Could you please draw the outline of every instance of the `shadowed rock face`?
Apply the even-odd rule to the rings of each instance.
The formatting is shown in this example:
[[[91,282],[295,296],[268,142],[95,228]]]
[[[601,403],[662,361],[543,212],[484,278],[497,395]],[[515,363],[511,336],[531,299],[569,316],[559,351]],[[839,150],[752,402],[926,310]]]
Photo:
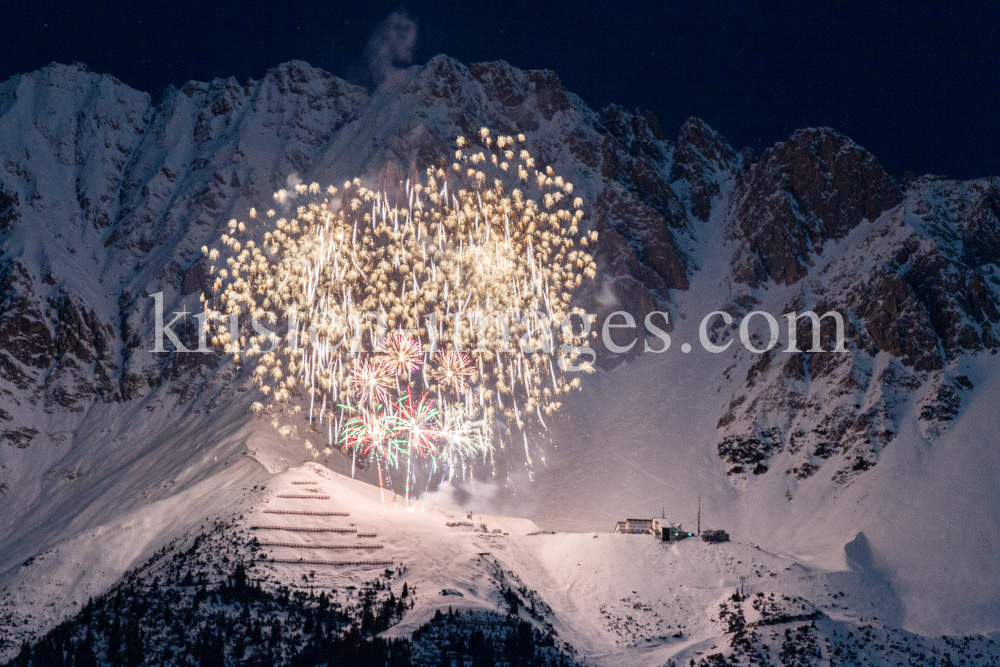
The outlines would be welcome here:
[[[598,278],[581,289],[580,304],[601,323],[614,310],[630,311],[638,326],[651,311],[671,312],[698,275],[700,257],[731,257],[710,303],[696,304],[704,313],[721,307],[739,318],[785,287],[796,286],[783,311],[838,310],[845,315],[849,354],[834,356],[807,352],[738,357],[722,385],[732,399],[719,420],[718,452],[735,476],[768,473],[782,451],[798,457],[785,472],[803,480],[828,464],[845,480],[868,469],[898,430],[896,407],[910,398],[919,402],[929,438],[960,411],[965,384],[947,368],[958,359],[997,348],[1000,193],[995,182],[909,177],[905,193],[866,150],[832,129],[802,129],[757,157],[748,149],[737,151],[703,121],[689,117],[673,141],[651,113],[612,105],[597,113],[566,89],[553,71],[522,71],[502,61],[469,65],[439,55],[423,66],[400,71],[371,92],[301,62],[285,63],[258,81],[191,82],[153,106],[148,96],[80,67],[51,66],[0,85],[0,387],[9,403],[0,414],[0,429],[8,443],[24,448],[45,435],[45,415],[84,412],[96,401],[131,401],[162,391],[188,398],[202,391],[235,392],[234,371],[216,357],[151,355],[151,294],[163,290],[166,311],[194,312],[211,285],[201,246],[216,245],[225,222],[264,205],[292,172],[305,181],[333,182],[361,174],[384,188],[414,175],[448,153],[457,134],[472,135],[483,125],[508,134],[524,133],[533,156],[572,180],[585,201],[584,231],[597,230]],[[642,353],[642,342],[622,356],[599,349],[598,365],[608,370]],[[195,347],[194,327],[179,328],[181,339]],[[799,341],[811,340],[811,330],[800,322]],[[828,349],[832,334],[827,321],[821,338]]]
[[[755,361],[743,389],[719,423],[719,454],[729,462],[731,474],[765,473],[777,453],[791,454],[794,464],[785,471],[798,479],[808,478],[829,464],[835,468],[833,479],[844,482],[872,467],[900,430],[900,414],[908,401],[919,405],[918,425],[924,438],[933,441],[950,427],[974,386],[964,371],[980,353],[996,353],[997,324],[1000,319],[1000,278],[993,240],[1000,225],[994,202],[998,185],[990,178],[962,183],[928,177],[911,179],[903,201],[863,226],[858,224],[848,245],[832,250],[829,259],[815,253],[805,277],[795,283],[801,294],[782,307],[784,312],[837,310],[844,315],[848,355],[811,354],[791,355],[780,367]],[[750,283],[735,290],[740,295],[761,294]],[[830,349],[832,330],[828,323],[823,333],[824,349]],[[812,330],[799,325],[798,341],[808,340]],[[736,257],[745,259],[746,240],[739,239]],[[785,197],[782,190],[776,187],[774,197]],[[758,303],[752,298],[742,312]]]
[[[859,489],[878,491],[888,476],[877,470],[886,447],[950,455],[957,439],[940,437],[990,400],[981,384],[1000,335],[1000,188],[995,178],[958,182],[927,175],[894,182],[871,155],[832,129],[803,129],[760,155],[736,149],[702,120],[689,118],[675,135],[650,113],[613,106],[592,111],[551,72],[525,72],[502,62],[466,65],[441,55],[423,66],[400,70],[371,92],[298,61],[278,66],[259,81],[216,80],[167,91],[161,101],[80,67],[53,66],[0,83],[0,512],[13,507],[23,520],[5,527],[16,550],[37,542],[23,538],[59,527],[58,541],[104,519],[101,508],[148,486],[151,500],[170,498],[201,483],[208,461],[195,459],[199,446],[250,430],[236,400],[251,399],[245,373],[219,355],[152,355],[152,295],[162,291],[166,315],[197,312],[210,293],[212,273],[200,248],[217,245],[228,220],[275,205],[271,196],[293,173],[304,182],[335,183],[357,176],[388,190],[451,152],[456,134],[474,135],[483,125],[508,134],[524,133],[530,153],[571,181],[585,205],[581,231],[596,231],[597,279],[581,286],[579,305],[596,316],[598,365],[616,376],[591,376],[583,401],[568,404],[551,429],[567,427],[564,459],[593,473],[593,498],[615,498],[607,473],[621,463],[615,444],[644,456],[665,443],[648,407],[678,401],[662,414],[683,418],[693,396],[700,401],[695,423],[709,425],[697,446],[690,476],[660,452],[644,472],[658,480],[707,480],[740,511],[751,515],[761,494],[787,495],[797,521],[813,522]],[[633,361],[645,348],[636,331],[611,332],[617,344],[637,343],[622,356],[605,352],[599,338],[603,320],[617,309],[630,312],[639,330],[647,313],[665,311],[679,330],[668,355],[678,359],[686,328],[712,310],[726,310],[738,322],[751,311],[788,312],[843,313],[847,353],[811,352],[812,328],[804,319],[796,325],[799,352],[747,353],[737,342],[718,366],[695,366],[688,377],[668,376],[677,366]],[[511,446],[497,452],[498,468],[519,472],[527,452]],[[870,571],[863,535],[845,549],[852,566]],[[571,440],[582,424],[597,426],[601,448]],[[199,344],[191,318],[173,328],[189,349]],[[582,417],[593,396],[619,407]],[[821,324],[821,347],[833,349],[833,320]],[[983,466],[958,447],[955,468]],[[92,463],[129,494],[98,483]],[[580,486],[559,482],[557,494],[578,494]],[[133,448],[156,467],[129,462]],[[907,526],[921,531],[926,516],[913,515]],[[983,483],[968,492],[973,504]]]
[[[633,113],[613,103],[600,112],[600,118],[608,134],[617,139],[628,154],[633,158],[644,157],[654,162],[663,163],[668,160],[673,146],[660,126],[655,116],[649,112],[642,112],[638,109]]]
[[[732,201],[730,237],[742,240],[734,276],[737,280],[756,286],[769,279],[779,284],[789,285],[805,277],[813,254],[820,254],[824,243],[842,238],[863,219],[873,220],[902,201],[901,191],[874,157],[849,139],[828,128],[799,130],[790,139],[764,152],[759,161],[737,177]]]
[[[688,118],[681,127],[675,151],[670,176],[671,183],[682,179],[689,184],[691,215],[702,222],[707,222],[713,207],[721,193],[721,183],[733,175],[741,165],[742,160],[721,135],[716,132],[701,120],[696,118]]]

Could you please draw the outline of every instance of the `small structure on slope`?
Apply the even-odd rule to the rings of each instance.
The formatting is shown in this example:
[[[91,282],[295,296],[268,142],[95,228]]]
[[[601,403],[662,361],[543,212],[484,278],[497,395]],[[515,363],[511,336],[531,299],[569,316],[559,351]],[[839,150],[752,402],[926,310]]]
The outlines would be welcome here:
[[[665,542],[675,542],[695,535],[682,529],[682,524],[675,524],[667,522],[662,519],[652,519],[652,533],[658,539]]]
[[[719,529],[715,530],[707,529],[702,532],[701,538],[707,543],[717,543],[730,541],[730,536],[726,531]]]
[[[616,523],[613,533],[653,535],[656,539],[667,542],[675,542],[695,535],[684,530],[681,525],[668,522],[661,518],[645,519],[637,519],[631,518]]]
[[[632,518],[617,522],[613,532],[616,533],[641,534],[652,534],[652,519],[633,519]]]

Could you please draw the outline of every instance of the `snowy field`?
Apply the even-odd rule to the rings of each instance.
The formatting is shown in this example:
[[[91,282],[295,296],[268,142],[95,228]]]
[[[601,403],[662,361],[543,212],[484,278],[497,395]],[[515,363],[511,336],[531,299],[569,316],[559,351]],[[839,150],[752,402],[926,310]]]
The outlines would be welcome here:
[[[869,551],[861,539],[847,548],[851,567],[827,570],[743,541],[709,545],[694,537],[677,543],[661,543],[651,536],[587,532],[548,532],[526,519],[467,513],[434,493],[413,502],[313,462],[276,471],[264,483],[228,497],[229,516],[260,542],[263,570],[274,584],[310,590],[354,590],[386,568],[400,573],[395,585],[407,584],[415,605],[384,637],[407,637],[434,617],[436,610],[506,612],[505,588],[518,590],[526,615],[551,628],[579,662],[596,665],[662,665],[671,659],[686,661],[733,650],[732,612],[737,606],[755,641],[743,641],[751,652],[771,643],[774,654],[797,647],[829,658],[832,650],[855,651],[866,664],[890,664],[891,643],[907,650],[955,651],[945,639],[922,638],[899,630],[907,612],[892,582],[871,566]],[[5,572],[2,585],[4,630],[20,638],[19,622],[27,629],[48,626],[97,591],[97,577],[116,578],[107,556],[119,553],[119,567],[129,565],[131,534],[159,535],[182,507],[159,502],[146,509],[144,521],[135,520],[64,543],[24,566]],[[996,646],[976,637],[972,645],[992,661],[1000,655]],[[221,493],[207,484],[198,503]],[[218,473],[221,478],[247,474],[234,469]],[[865,633],[870,637],[863,645],[849,642]],[[95,578],[92,562],[104,563]]]

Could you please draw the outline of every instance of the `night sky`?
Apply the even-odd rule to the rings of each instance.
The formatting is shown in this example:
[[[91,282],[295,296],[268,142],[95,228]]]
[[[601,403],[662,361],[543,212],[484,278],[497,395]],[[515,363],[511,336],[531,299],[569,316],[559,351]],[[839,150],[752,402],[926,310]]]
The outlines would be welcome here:
[[[971,178],[1000,172],[1000,3],[895,2],[891,3],[817,3],[805,8],[789,4],[691,2],[539,3],[356,2],[352,4],[230,1],[50,2],[35,0],[0,4],[0,80],[56,62],[85,61],[93,71],[111,74],[157,98],[165,86],[217,77],[260,78],[272,66],[291,59],[302,59],[355,82],[371,83],[365,49],[380,23],[398,9],[418,25],[412,60],[417,65],[442,52],[466,62],[503,59],[521,68],[550,68],[594,109],[612,102],[651,110],[672,135],[688,115],[700,116],[739,148],[747,144],[758,151],[788,136],[795,128],[826,125],[839,129],[873,152],[894,176],[907,171]]]

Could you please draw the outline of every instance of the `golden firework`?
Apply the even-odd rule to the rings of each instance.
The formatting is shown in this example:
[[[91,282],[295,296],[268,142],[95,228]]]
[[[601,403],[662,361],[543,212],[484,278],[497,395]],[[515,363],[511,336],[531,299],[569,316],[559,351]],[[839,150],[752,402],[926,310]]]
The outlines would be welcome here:
[[[572,301],[583,280],[595,277],[596,267],[588,250],[596,239],[596,232],[580,235],[583,199],[572,196],[574,186],[549,167],[536,168],[522,137],[495,136],[484,127],[478,134],[479,146],[460,136],[450,167],[428,168],[421,179],[372,190],[356,178],[340,187],[302,184],[274,194],[276,207],[254,225],[232,220],[221,240],[229,251],[223,264],[218,249],[202,248],[212,266],[218,298],[204,304],[210,320],[218,323],[212,341],[255,364],[253,378],[268,402],[258,402],[254,410],[271,412],[276,425],[302,409],[313,428],[327,430],[331,445],[343,422],[343,405],[384,401],[405,388],[435,391],[442,410],[490,434],[496,418],[522,429],[559,409],[561,396],[581,384],[563,376],[567,364],[576,364],[588,340],[561,325],[571,313],[583,313]],[[230,315],[253,317],[253,333],[238,333],[231,323]],[[278,335],[275,324],[287,321],[288,335]]]

